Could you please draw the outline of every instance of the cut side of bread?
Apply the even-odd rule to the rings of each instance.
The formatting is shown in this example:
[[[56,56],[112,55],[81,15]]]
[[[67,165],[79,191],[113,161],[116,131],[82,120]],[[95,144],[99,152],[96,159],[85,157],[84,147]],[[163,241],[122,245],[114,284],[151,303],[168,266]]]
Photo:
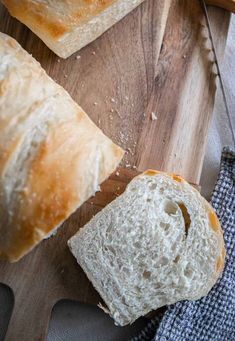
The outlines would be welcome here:
[[[123,155],[123,151],[108,138],[103,133],[89,118],[86,114],[72,99],[66,91],[48,76],[37,61],[31,56],[12,38],[0,32],[0,218],[0,259],[15,261],[19,259],[53,231],[85,201],[97,191],[100,184],[115,170]]]
[[[179,176],[152,171],[148,171],[133,179],[127,187],[125,192],[102,210],[74,236],[68,242],[69,248],[107,305],[109,314],[114,318],[115,323],[122,326],[133,322],[138,318],[160,307],[174,303],[181,300],[196,300],[206,295],[215,283],[223,270],[225,255],[225,250],[222,231],[217,216],[208,202],[191,186]]]
[[[66,58],[94,40],[145,0],[91,0],[87,1],[83,0],[62,0],[58,1],[40,0],[2,0],[3,4],[7,7],[11,15],[15,17],[31,29],[35,34],[39,36],[52,51],[62,58]]]

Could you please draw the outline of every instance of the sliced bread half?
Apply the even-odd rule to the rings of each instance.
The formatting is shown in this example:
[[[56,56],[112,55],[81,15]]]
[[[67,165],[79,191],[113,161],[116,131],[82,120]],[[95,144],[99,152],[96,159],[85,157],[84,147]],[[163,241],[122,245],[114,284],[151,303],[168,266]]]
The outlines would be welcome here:
[[[69,240],[68,244],[73,254],[107,305],[110,314],[118,325],[125,325],[134,321],[139,317],[162,306],[171,304],[181,300],[197,300],[208,293],[217,280],[224,266],[225,250],[222,232],[218,218],[209,203],[195,189],[179,176],[152,171],[148,171],[133,179],[127,187],[126,191],[94,217],[88,224]]]

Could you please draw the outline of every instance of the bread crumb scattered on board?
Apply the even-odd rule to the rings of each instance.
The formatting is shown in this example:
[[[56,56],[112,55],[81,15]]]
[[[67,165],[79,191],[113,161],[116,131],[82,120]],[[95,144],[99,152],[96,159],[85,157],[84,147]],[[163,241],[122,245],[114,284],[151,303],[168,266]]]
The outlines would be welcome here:
[[[154,112],[152,112],[151,115],[151,120],[153,121],[157,120],[157,114]]]
[[[76,58],[78,60],[82,57],[79,55],[77,55]]]

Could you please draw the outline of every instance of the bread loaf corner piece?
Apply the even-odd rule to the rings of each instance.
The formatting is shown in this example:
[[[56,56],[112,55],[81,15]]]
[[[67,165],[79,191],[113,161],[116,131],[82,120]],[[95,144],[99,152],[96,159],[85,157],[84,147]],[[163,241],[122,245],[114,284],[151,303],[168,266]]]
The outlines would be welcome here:
[[[85,113],[71,98],[67,92],[50,78],[36,61],[12,38],[0,32],[0,217],[0,259],[15,261],[19,259],[43,239],[48,236],[85,201],[97,191],[100,183],[104,181],[115,169],[123,155],[123,151],[101,132]]]
[[[74,53],[97,38],[108,29],[145,0],[91,0],[87,1],[83,0],[62,0],[58,1],[40,0],[2,0],[3,4],[7,7],[11,15],[15,17],[31,29],[35,34],[39,36],[50,49],[59,56],[63,58],[67,58]]]
[[[206,295],[210,290],[217,280],[223,269],[225,256],[225,250],[222,231],[218,219],[209,203],[204,200],[198,192],[179,176],[162,173],[150,170],[133,179],[127,187],[125,192],[100,212],[74,236],[69,240],[68,244],[73,254],[107,305],[110,315],[114,318],[115,323],[122,326],[133,322],[138,318],[162,306],[169,305],[181,300],[196,300]]]

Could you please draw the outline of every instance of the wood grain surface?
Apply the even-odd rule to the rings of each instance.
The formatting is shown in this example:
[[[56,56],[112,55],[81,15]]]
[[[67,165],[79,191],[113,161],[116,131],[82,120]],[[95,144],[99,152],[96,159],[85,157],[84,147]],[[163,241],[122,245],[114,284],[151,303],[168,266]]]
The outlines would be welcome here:
[[[212,70],[213,66],[208,36],[199,2],[188,0],[172,0],[172,5],[167,19],[169,1],[157,0],[148,0],[97,40],[66,60],[59,59],[32,33],[15,19],[10,18],[5,9],[0,4],[0,30],[16,38],[28,52],[34,56],[57,82],[64,86],[103,131],[127,151],[122,167],[127,167],[118,176],[114,174],[102,187],[102,192],[87,202],[63,224],[56,236],[44,241],[28,255],[16,264],[0,263],[0,282],[7,284],[13,290],[15,298],[14,308],[6,337],[8,341],[22,340],[27,341],[45,339],[50,314],[55,302],[63,298],[97,304],[100,298],[68,250],[67,240],[96,213],[119,193],[136,173],[128,169],[134,166],[140,171],[150,167],[180,174],[189,181],[198,184],[204,156],[208,128],[213,108],[216,88],[216,78]],[[220,9],[210,8],[210,14],[217,50],[221,58],[223,53],[229,24],[229,14]]]

